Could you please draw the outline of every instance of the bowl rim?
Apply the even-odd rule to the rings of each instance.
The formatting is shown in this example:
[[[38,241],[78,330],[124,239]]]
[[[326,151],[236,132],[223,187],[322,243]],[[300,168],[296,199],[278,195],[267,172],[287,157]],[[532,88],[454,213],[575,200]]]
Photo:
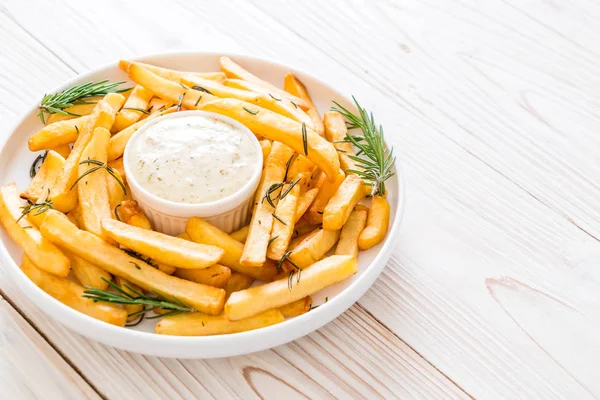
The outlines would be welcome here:
[[[371,286],[380,274],[390,256],[395,240],[399,233],[404,211],[405,199],[405,189],[402,171],[397,161],[394,167],[398,194],[395,217],[379,252],[367,267],[364,273],[333,298],[317,308],[281,323],[255,330],[231,334],[211,336],[176,336],[160,335],[112,325],[89,316],[67,306],[50,296],[24,275],[9,253],[4,241],[0,239],[0,260],[4,262],[9,273],[17,285],[32,302],[55,320],[79,334],[110,346],[144,354],[156,356],[184,358],[217,358],[245,354],[263,350],[290,342],[318,329],[338,317],[355,303]],[[132,57],[131,60],[142,62],[155,62],[159,59],[186,56],[215,57],[226,56],[237,60],[271,64],[286,69],[291,72],[309,77],[328,89],[339,94],[346,102],[352,102],[348,96],[340,95],[341,91],[306,71],[266,57],[258,57],[243,53],[188,50],[184,51],[162,52]],[[56,92],[80,82],[99,71],[111,68],[118,68],[118,61],[112,61],[77,75],[54,88],[49,92]],[[10,126],[9,134],[0,144],[0,155],[15,131],[38,108],[36,103]],[[210,354],[201,356],[189,351],[190,346],[202,344],[203,348],[218,344],[220,349],[212,349]],[[239,342],[245,343],[251,348],[247,350],[228,351],[230,346],[239,346]]]
[[[143,201],[159,212],[169,216],[191,218],[192,216],[203,217],[217,216],[234,210],[252,197],[259,184],[261,178],[263,164],[262,149],[256,135],[244,125],[230,117],[216,113],[198,110],[187,110],[168,114],[156,118],[139,128],[130,138],[123,155],[123,165],[130,188],[137,196],[142,195]],[[238,128],[250,141],[254,147],[256,160],[253,165],[254,170],[250,178],[239,188],[233,193],[221,199],[205,203],[183,203],[165,199],[152,193],[139,183],[132,172],[128,160],[131,156],[132,148],[129,144],[133,144],[151,127],[167,120],[189,117],[192,116],[203,116],[217,119]]]

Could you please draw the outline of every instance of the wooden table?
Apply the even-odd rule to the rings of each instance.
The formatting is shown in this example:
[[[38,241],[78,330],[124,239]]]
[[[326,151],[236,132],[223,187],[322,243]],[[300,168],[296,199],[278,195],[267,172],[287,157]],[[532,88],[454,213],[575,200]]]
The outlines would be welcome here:
[[[163,399],[170,398],[470,398],[582,399],[600,397],[600,309],[600,213],[597,205],[600,198],[600,4],[587,0],[510,0],[296,1],[166,2],[162,1],[34,2],[1,0],[0,11],[0,135],[6,135],[10,126],[48,89],[84,71],[124,57],[181,49],[247,53],[277,59],[308,71],[358,96],[376,115],[394,146],[406,178],[407,202],[401,236],[383,274],[359,303],[322,329],[293,343],[255,354],[227,359],[188,361],[147,357],[109,348],[72,333],[43,315],[0,270],[0,399],[59,398]]]

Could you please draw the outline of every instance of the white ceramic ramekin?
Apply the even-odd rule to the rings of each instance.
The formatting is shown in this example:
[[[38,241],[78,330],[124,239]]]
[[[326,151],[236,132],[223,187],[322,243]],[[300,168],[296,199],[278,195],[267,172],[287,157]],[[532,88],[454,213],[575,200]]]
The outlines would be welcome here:
[[[157,118],[144,125],[136,132],[132,136],[124,152],[124,168],[132,196],[139,204],[153,225],[155,230],[171,235],[177,235],[185,231],[185,225],[190,217],[200,217],[226,232],[230,233],[244,226],[248,222],[255,192],[259,184],[262,170],[262,150],[260,144],[254,134],[244,125],[233,119],[219,114],[201,111],[182,111]],[[131,151],[133,143],[148,129],[154,125],[166,119],[188,117],[193,115],[211,117],[233,125],[247,135],[256,150],[257,157],[255,165],[255,170],[248,182],[233,194],[217,201],[199,204],[189,204],[175,202],[161,198],[149,192],[136,181],[129,165],[129,160],[132,156]]]

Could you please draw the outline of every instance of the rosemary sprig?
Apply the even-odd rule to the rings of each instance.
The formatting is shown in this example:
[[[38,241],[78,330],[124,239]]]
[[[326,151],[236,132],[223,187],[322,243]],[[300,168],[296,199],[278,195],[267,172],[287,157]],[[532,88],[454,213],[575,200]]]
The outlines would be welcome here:
[[[207,89],[201,86],[197,85],[193,86],[192,85],[192,89],[200,91],[207,93],[211,95],[213,95],[213,93]]]
[[[195,104],[195,106],[197,106],[201,100],[203,96],[201,95],[200,95]]]
[[[273,201],[278,197],[272,198],[271,195],[281,188],[283,187],[283,183],[275,183],[270,186],[265,193],[261,201],[261,204],[266,199],[269,204],[270,205],[274,208],[276,208],[276,206]]]
[[[195,312],[196,310],[190,307],[174,296],[175,301],[171,301],[163,295],[156,291],[153,291],[156,297],[146,295],[140,292],[128,285],[124,285],[132,294],[122,289],[112,281],[102,278],[115,292],[86,286],[84,291],[82,297],[101,302],[126,305],[141,305],[145,306],[142,310],[131,314],[129,316],[139,315],[154,311],[159,308],[171,311],[168,313],[148,318],[158,318],[171,315],[175,315],[187,312]]]
[[[123,249],[124,252],[133,257],[141,261],[142,261],[151,266],[157,268],[158,266],[157,264],[153,262],[152,258],[148,257],[146,258],[141,254],[129,249]],[[135,268],[140,269],[138,265],[133,262],[132,262],[137,267]]]
[[[109,175],[113,177],[117,181],[121,187],[125,195],[128,193],[125,186],[121,179],[117,176],[114,169],[101,161],[90,159],[79,162],[80,165],[86,164],[91,165],[95,165],[97,166],[89,169],[76,179],[76,180],[73,184],[70,189],[71,191],[75,187],[78,182],[86,176],[100,169],[105,169]]]
[[[32,179],[36,176],[39,169],[45,160],[48,154],[48,150],[47,150],[42,154],[38,155],[34,160],[30,168],[30,178],[33,178]]]
[[[289,275],[288,276],[288,287],[290,291],[292,290],[293,286],[293,280],[294,272],[296,271],[290,271]],[[299,267],[296,273],[297,278],[296,279],[296,284],[299,284],[300,280],[301,274],[302,269],[300,268]]]
[[[21,207],[22,213],[20,217],[18,218],[16,222],[19,222],[22,218],[31,213],[35,216],[39,215],[45,212],[50,209],[54,209],[52,200],[47,199],[45,201],[38,203],[31,202],[30,200],[27,200],[28,204]]]
[[[299,270],[300,268],[299,266],[292,261],[289,257],[291,255],[291,251],[287,250],[284,254],[280,259],[278,262],[277,267],[277,269],[281,270],[282,268],[283,263],[286,261],[292,265],[294,267]]]
[[[144,114],[150,114],[150,110],[142,109],[143,108],[129,107],[124,107],[120,110],[131,110],[140,112]]]
[[[181,109],[183,100],[187,92],[184,92],[179,98],[179,100],[177,106],[177,111],[178,113]]]
[[[293,160],[294,160],[295,156],[295,154],[293,154],[288,160],[286,163],[285,176],[284,174],[283,182],[286,182],[287,180],[289,169]]]
[[[346,139],[360,151],[356,156],[350,154],[348,157],[355,161],[358,169],[350,169],[346,172],[354,173],[362,178],[363,182],[371,187],[371,196],[378,195],[384,195],[386,191],[385,186],[385,181],[394,175],[393,168],[395,161],[393,154],[393,149],[388,149],[385,145],[383,129],[381,125],[377,126],[372,113],[367,112],[357,101],[353,96],[354,103],[359,111],[359,115],[354,114],[334,100],[333,102],[336,107],[332,107],[332,111],[340,112],[346,120],[349,129],[359,128],[363,132],[363,136],[358,138],[353,135],[346,135]],[[359,157],[360,154],[364,154],[364,157]]]
[[[273,237],[268,241],[268,246],[270,246],[272,242],[273,243],[279,236],[280,235],[277,235]]]
[[[276,101],[280,101],[282,100],[281,98],[277,98],[270,93],[269,94],[269,95],[272,99]]]
[[[302,126],[302,133],[303,147],[305,156],[308,156],[308,149],[307,134],[306,125],[303,121]]]
[[[289,185],[284,191],[280,193],[280,199],[286,198],[285,197],[301,179],[302,178],[298,178],[291,183]]]
[[[121,206],[120,202],[118,205],[116,205],[113,211],[115,216],[116,220],[121,221],[121,219],[119,215],[118,210]]]
[[[251,110],[245,107],[243,107],[244,110],[249,113],[253,115],[259,114],[258,113],[259,111],[258,110],[254,111],[256,110]]]
[[[64,110],[76,104],[89,104],[83,99],[99,96],[103,96],[109,93],[118,93],[130,90],[130,88],[122,89],[116,87],[126,82],[121,82],[109,83],[109,79],[96,82],[89,82],[82,85],[77,85],[57,93],[44,95],[39,107],[38,116],[45,125],[45,114],[56,114],[78,116],[78,115]]]
[[[281,223],[285,226],[287,226],[287,223],[274,213],[272,213],[272,216]]]

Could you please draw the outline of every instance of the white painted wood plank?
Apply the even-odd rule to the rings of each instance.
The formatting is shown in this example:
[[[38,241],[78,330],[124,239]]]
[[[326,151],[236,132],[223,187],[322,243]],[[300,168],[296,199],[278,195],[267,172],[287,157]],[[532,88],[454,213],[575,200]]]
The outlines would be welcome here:
[[[0,296],[0,380],[2,388],[0,398],[7,399],[19,399],[23,400],[44,398],[49,399],[100,399],[98,395],[82,378],[45,340],[39,333],[35,331],[23,317],[19,315],[15,309]]]

